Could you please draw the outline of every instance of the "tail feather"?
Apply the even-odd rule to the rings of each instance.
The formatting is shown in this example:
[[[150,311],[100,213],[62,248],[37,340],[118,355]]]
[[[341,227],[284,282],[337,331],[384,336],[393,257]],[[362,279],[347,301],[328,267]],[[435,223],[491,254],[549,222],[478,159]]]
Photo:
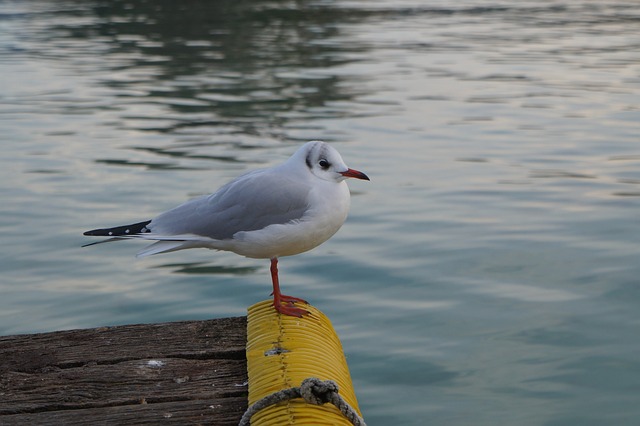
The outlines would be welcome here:
[[[207,247],[204,245],[196,241],[180,241],[162,240],[154,243],[146,247],[135,255],[139,258],[157,254],[170,252],[184,249],[200,247]]]
[[[145,227],[152,221],[150,220],[141,222],[129,225],[120,226],[111,228],[97,229],[84,232],[84,236],[106,236],[110,237],[123,236],[128,236],[138,234],[147,233],[151,231]]]
[[[137,257],[144,257],[156,254],[191,248],[202,247],[212,248],[212,242],[216,241],[210,238],[192,234],[170,235],[153,234],[146,226],[151,222],[151,220],[128,225],[110,228],[98,229],[84,232],[84,235],[91,236],[99,236],[110,237],[108,239],[87,244],[82,247],[84,247],[107,242],[131,239],[156,240],[156,242],[146,247],[137,254]]]
[[[82,245],[82,248],[91,246],[104,243],[122,240],[126,239],[128,238],[117,237],[113,237],[115,238],[111,238],[104,240],[98,241]]]

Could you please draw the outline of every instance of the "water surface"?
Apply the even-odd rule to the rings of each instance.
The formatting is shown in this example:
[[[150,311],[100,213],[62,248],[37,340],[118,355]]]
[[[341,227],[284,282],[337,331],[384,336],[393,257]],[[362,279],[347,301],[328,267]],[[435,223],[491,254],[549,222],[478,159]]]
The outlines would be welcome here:
[[[635,2],[483,1],[441,2],[220,1],[186,5],[168,1],[0,2],[0,127],[3,136],[0,160],[0,274],[0,331],[3,335],[122,324],[244,315],[248,306],[269,296],[268,262],[197,249],[137,261],[133,256],[143,245],[130,242],[82,248],[84,230],[145,220],[196,195],[208,193],[242,172],[283,162],[304,141],[323,138],[336,146],[350,166],[367,172],[372,182],[352,182],[352,212],[346,224],[333,239],[310,253],[280,260],[283,291],[309,300],[331,318],[343,341],[361,408],[369,425],[633,425],[640,416],[640,298],[638,248],[640,233],[640,13]]]

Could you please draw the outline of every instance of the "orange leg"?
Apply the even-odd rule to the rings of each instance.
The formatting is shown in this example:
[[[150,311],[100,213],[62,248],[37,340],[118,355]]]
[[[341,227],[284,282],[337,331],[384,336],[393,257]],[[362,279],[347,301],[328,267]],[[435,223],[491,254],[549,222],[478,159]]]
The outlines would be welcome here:
[[[277,265],[278,261],[277,258],[271,258],[271,267],[270,269],[272,278],[273,288],[274,308],[281,314],[299,317],[310,314],[309,312],[303,309],[295,307],[294,304],[296,302],[308,304],[305,300],[291,296],[283,295],[280,291]]]

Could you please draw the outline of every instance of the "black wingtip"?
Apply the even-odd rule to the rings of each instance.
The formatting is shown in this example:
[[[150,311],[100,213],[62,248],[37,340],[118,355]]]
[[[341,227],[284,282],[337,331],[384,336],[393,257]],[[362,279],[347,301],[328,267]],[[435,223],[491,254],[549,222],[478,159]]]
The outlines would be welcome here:
[[[123,240],[125,238],[113,237],[115,238],[111,238],[104,240],[89,243],[81,246],[82,248],[91,246],[105,243],[115,241]]]
[[[150,220],[133,224],[115,227],[112,228],[96,229],[84,232],[83,235],[88,236],[106,236],[110,237],[132,235],[149,232],[151,231],[145,227],[152,221]]]

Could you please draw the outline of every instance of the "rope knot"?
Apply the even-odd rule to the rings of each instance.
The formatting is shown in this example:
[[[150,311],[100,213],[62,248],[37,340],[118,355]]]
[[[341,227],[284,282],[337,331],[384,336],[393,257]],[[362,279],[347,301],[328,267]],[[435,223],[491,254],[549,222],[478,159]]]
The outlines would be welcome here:
[[[331,401],[334,394],[338,393],[339,388],[335,382],[330,380],[324,381],[317,378],[306,378],[301,384],[300,389],[300,393],[306,402],[316,405],[321,405]]]

